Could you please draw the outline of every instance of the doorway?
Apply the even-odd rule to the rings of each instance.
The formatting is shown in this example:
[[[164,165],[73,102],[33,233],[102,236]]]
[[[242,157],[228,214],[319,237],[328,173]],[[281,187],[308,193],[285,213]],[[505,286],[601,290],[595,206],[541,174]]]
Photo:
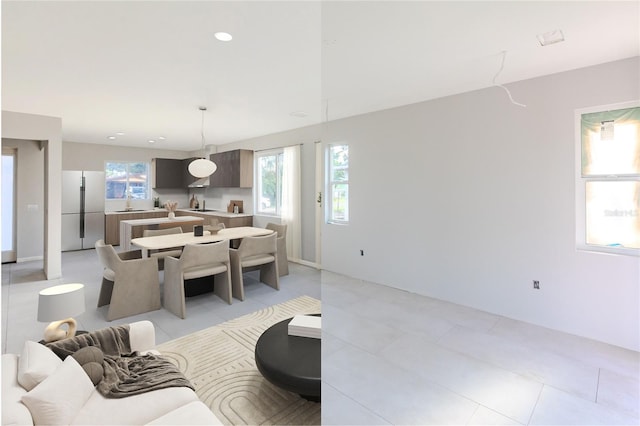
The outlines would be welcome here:
[[[16,148],[3,147],[2,150],[1,176],[2,182],[1,192],[2,196],[1,202],[2,206],[1,210],[2,222],[2,263],[16,262],[17,257],[16,252],[16,188],[17,182],[16,178],[17,174]]]
[[[324,202],[323,198],[324,192],[324,154],[321,141],[317,141],[315,144],[315,183],[316,205],[315,240],[316,244],[315,251],[315,262],[318,268],[321,268],[321,239],[322,235],[321,232],[324,219]]]

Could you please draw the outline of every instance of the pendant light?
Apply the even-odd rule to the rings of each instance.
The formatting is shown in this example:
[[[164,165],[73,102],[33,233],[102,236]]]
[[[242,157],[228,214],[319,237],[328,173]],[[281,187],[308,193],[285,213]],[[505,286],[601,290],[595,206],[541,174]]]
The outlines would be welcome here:
[[[188,169],[190,174],[197,178],[205,178],[213,174],[217,170],[217,165],[213,162],[203,157],[204,158],[199,158],[193,161],[189,164]],[[202,106],[198,109],[202,111],[202,115],[201,134],[202,144],[201,148],[203,153],[203,156],[206,155],[205,147],[204,126],[204,112],[208,109]]]

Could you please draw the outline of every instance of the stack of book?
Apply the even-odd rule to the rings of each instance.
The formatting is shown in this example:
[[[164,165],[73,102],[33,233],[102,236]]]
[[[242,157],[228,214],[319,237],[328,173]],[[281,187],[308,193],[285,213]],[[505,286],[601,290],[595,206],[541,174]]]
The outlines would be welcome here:
[[[321,316],[297,315],[288,323],[288,335],[313,338],[321,339]]]

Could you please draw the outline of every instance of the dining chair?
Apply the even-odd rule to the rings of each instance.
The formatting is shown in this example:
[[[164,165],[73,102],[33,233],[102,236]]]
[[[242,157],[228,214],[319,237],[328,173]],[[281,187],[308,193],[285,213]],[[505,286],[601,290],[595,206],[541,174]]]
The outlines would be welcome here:
[[[281,224],[269,223],[266,225],[266,229],[274,230],[277,234],[277,244],[278,262],[279,276],[284,276],[289,274],[287,250],[286,242],[287,224]]]
[[[172,247],[172,248],[153,250],[149,250],[148,257],[158,257],[158,266],[159,270],[164,270],[164,259],[169,256],[175,257],[179,257],[182,252],[182,247]],[[147,237],[163,235],[180,234],[183,232],[182,227],[170,227],[172,228],[156,229],[147,229],[143,230],[143,237]]]
[[[231,263],[231,270],[232,290],[233,296],[240,300],[244,300],[244,289],[243,272],[244,268],[260,267],[260,281],[265,283],[279,291],[279,281],[277,255],[277,235],[275,232],[266,236],[248,237],[243,238],[237,249],[230,248],[229,251]]]
[[[120,253],[116,252],[112,245],[105,244],[103,239],[95,243],[95,248],[103,266],[103,278],[98,300],[98,307],[109,305],[107,316],[108,321],[160,309],[161,305],[160,298],[160,290],[157,258],[142,258],[140,250],[129,251]]]
[[[163,295],[163,305],[167,310],[184,319],[186,315],[185,285],[189,285],[188,280],[199,278],[213,276],[212,282],[214,293],[230,305],[232,294],[228,242],[225,240],[208,244],[186,244],[180,258],[170,257],[165,258],[165,265]]]

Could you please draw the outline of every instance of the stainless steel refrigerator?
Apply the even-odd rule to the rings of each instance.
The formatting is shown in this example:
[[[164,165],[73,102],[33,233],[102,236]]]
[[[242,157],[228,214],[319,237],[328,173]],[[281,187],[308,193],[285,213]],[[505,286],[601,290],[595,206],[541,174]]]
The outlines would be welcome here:
[[[67,251],[94,248],[96,242],[104,237],[105,176],[104,172],[90,171],[62,171],[62,251]]]

